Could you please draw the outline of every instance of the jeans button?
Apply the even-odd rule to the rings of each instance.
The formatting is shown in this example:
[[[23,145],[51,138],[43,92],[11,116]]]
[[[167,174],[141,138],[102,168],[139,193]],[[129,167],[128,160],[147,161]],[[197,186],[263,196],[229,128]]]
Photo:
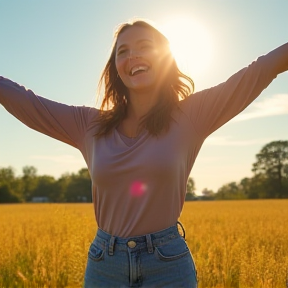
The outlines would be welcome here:
[[[136,247],[136,242],[134,241],[129,241],[127,244],[129,248],[133,248]]]

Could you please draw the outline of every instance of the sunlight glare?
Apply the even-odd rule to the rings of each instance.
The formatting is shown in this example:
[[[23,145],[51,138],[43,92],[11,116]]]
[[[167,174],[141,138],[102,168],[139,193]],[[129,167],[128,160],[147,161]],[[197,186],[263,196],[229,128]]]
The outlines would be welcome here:
[[[160,26],[160,30],[168,39],[170,43],[170,48],[177,63],[180,70],[185,73],[189,76],[193,78],[194,75],[203,73],[210,63],[212,56],[212,39],[207,30],[201,23],[189,18],[180,17],[171,19],[162,25]]]

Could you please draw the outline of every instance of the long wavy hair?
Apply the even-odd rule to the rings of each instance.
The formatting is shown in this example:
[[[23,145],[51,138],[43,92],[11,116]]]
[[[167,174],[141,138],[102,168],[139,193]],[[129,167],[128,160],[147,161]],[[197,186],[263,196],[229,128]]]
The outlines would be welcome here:
[[[159,85],[159,101],[147,114],[142,117],[140,125],[140,130],[144,128],[152,135],[157,136],[164,130],[168,130],[171,119],[171,111],[177,107],[180,100],[189,96],[194,90],[194,83],[191,78],[180,71],[174,58],[171,53],[168,39],[154,27],[146,21],[139,20],[122,24],[119,26],[114,35],[114,41],[111,54],[107,63],[101,75],[98,87],[98,94],[104,86],[104,97],[100,109],[99,117],[97,119],[98,127],[96,136],[100,137],[110,133],[112,129],[118,126],[125,117],[127,112],[127,107],[129,104],[129,92],[119,76],[117,71],[115,62],[117,41],[119,35],[131,27],[135,26],[144,28],[150,30],[158,41],[161,50],[162,72]]]

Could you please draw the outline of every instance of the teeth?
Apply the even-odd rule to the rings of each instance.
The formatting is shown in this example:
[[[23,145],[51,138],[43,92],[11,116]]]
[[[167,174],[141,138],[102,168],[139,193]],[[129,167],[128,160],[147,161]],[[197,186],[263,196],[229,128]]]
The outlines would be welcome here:
[[[146,66],[135,66],[137,67],[133,67],[131,70],[131,74],[132,76],[138,71],[147,71],[148,69],[148,67]]]

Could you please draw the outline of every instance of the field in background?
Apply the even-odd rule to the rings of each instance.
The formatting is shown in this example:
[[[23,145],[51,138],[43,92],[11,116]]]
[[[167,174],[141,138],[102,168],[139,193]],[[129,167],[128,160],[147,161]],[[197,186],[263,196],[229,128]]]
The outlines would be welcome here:
[[[286,287],[288,268],[288,200],[267,200],[266,201],[186,202],[181,220],[186,230],[186,240],[192,252],[197,266],[199,282],[199,288],[241,287],[246,288],[271,287],[275,288]],[[0,205],[0,288],[33,287],[59,288],[66,287],[81,287],[85,268],[88,248],[95,234],[96,229],[92,204],[23,204],[19,205]]]

